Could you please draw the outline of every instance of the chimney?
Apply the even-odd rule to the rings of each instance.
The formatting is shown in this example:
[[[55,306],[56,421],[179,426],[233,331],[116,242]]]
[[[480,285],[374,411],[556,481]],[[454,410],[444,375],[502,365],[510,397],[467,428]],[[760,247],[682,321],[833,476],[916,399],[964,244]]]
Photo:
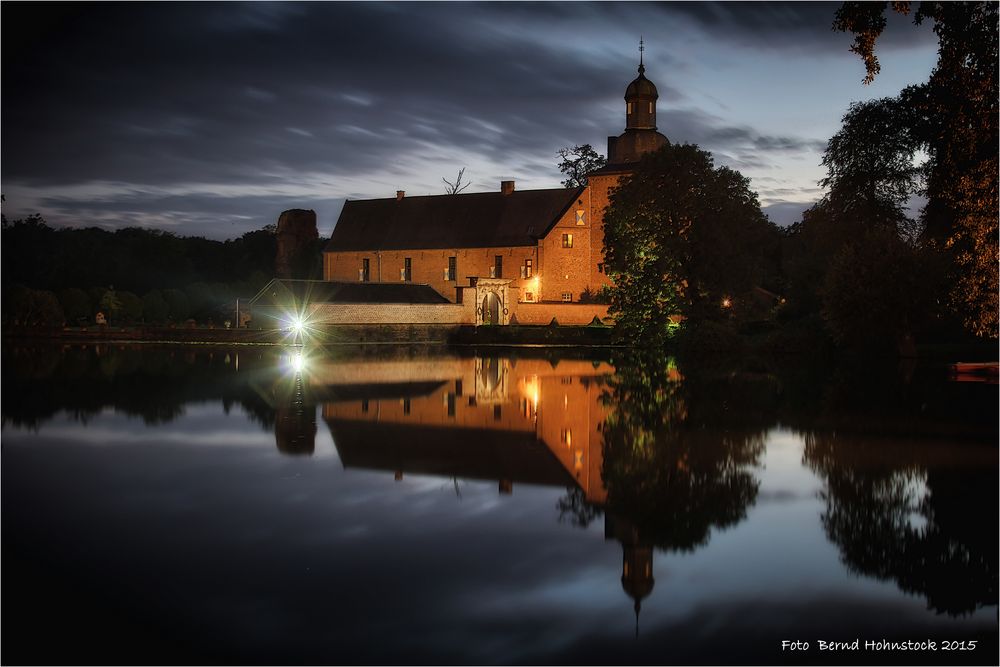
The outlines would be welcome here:
[[[515,180],[501,180],[501,191],[503,195],[508,195],[512,194],[515,188]]]
[[[405,196],[405,191],[401,190],[397,190],[396,193],[396,197],[397,201],[402,200]]]

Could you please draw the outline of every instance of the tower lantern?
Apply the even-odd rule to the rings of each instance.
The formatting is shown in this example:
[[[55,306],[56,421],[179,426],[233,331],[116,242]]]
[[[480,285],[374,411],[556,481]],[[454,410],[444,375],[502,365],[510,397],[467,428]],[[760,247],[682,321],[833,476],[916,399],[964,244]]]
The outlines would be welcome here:
[[[645,69],[643,61],[644,43],[640,38],[640,62],[638,68],[638,76],[628,86],[625,93],[626,109],[626,129],[649,129],[656,130],[656,102],[658,98],[658,93],[654,84],[645,77]]]
[[[638,76],[627,86],[624,97],[626,104],[626,124],[625,131],[621,136],[608,138],[608,165],[637,163],[643,154],[654,151],[668,143],[667,137],[657,131],[656,112],[658,93],[655,85],[645,77],[645,68],[643,57],[645,48],[644,41],[640,38],[640,62],[638,68]]]

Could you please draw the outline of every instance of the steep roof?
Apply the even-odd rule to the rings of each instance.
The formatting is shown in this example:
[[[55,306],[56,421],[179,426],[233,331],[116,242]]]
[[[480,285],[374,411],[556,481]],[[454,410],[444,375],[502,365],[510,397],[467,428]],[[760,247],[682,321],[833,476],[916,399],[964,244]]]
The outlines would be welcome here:
[[[251,305],[261,307],[286,307],[290,304],[319,303],[384,303],[429,304],[449,303],[448,300],[427,284],[401,283],[351,282],[336,282],[283,279],[274,279],[251,300]]]
[[[572,189],[554,189],[515,191],[509,194],[496,192],[346,201],[325,252],[343,251],[532,246],[550,230],[582,193],[582,188]]]
[[[358,468],[374,470],[400,471],[404,473],[486,480],[509,480],[518,483],[563,487],[570,487],[577,484],[547,446],[531,432],[447,427],[413,423],[378,422],[327,417],[326,422],[330,430],[342,464],[346,468]]]

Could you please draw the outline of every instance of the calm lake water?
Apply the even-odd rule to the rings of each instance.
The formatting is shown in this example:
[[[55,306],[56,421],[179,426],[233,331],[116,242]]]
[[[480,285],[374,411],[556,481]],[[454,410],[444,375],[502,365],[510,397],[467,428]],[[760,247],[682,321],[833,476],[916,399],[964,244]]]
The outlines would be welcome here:
[[[943,367],[744,369],[726,364],[686,366],[668,358],[628,360],[541,349],[484,356],[384,347],[355,350],[102,346],[83,348],[5,347],[2,368],[3,663],[738,663],[997,663],[998,468],[996,385],[950,381]],[[935,650],[866,649],[865,642],[936,642]],[[858,650],[822,651],[820,642],[855,642]],[[809,642],[808,650],[782,650],[782,640]]]

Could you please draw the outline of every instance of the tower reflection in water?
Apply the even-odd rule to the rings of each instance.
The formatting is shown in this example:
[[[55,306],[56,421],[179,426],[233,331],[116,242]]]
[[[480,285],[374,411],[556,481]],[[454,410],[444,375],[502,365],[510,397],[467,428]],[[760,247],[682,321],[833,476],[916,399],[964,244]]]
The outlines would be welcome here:
[[[683,379],[670,360],[663,358],[616,373],[613,364],[588,360],[479,357],[442,357],[430,359],[370,360],[311,360],[307,368],[284,380],[283,390],[269,392],[281,403],[274,426],[278,448],[287,453],[312,453],[315,439],[315,405],[319,404],[344,468],[384,470],[399,480],[410,474],[495,481],[501,494],[513,494],[520,483],[567,488],[558,505],[561,515],[581,527],[604,515],[605,537],[623,545],[621,586],[634,601],[637,633],[641,602],[654,590],[653,550],[691,551],[708,542],[710,530],[739,522],[756,499],[758,481],[752,472],[763,450],[763,431],[717,430],[691,420],[682,389]]]

